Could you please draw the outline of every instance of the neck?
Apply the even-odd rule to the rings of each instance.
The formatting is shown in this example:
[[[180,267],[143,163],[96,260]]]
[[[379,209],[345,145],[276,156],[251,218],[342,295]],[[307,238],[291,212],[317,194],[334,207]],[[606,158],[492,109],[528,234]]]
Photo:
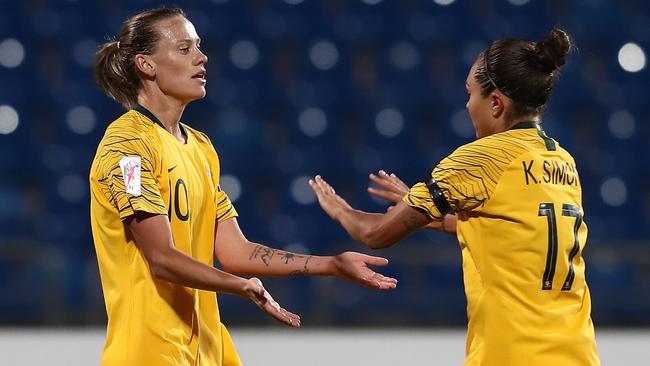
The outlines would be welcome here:
[[[503,131],[499,131],[501,132],[506,131],[510,129],[521,122],[530,121],[539,123],[540,121],[540,116],[538,115],[526,115],[528,116],[523,116],[515,118],[512,120],[504,124],[505,129],[504,127]]]
[[[168,96],[162,95],[159,96],[151,93],[141,93],[138,97],[138,103],[147,109],[158,118],[166,130],[180,141],[184,143],[185,141],[180,125],[180,119],[186,105],[186,103],[182,103]]]

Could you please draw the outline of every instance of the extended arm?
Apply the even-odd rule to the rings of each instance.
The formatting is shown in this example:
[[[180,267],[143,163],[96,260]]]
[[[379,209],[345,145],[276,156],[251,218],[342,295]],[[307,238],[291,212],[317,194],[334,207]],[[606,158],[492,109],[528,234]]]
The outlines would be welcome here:
[[[393,208],[384,214],[367,213],[353,208],[344,200],[336,194],[333,188],[319,176],[309,182],[317,196],[321,206],[331,218],[340,223],[349,234],[356,240],[371,248],[383,248],[391,246],[411,233],[432,221],[425,213],[411,207],[400,201]]]
[[[368,187],[368,192],[376,196],[384,199],[394,204],[401,202],[403,197],[409,192],[409,187],[397,176],[393,173],[389,174],[382,170],[380,170],[377,175],[373,174],[369,174],[369,179],[381,188]],[[441,221],[432,221],[423,228],[425,228],[444,232],[452,235],[456,235],[457,216],[453,214],[446,214]],[[393,208],[392,205],[389,210]]]
[[[370,288],[383,289],[391,289],[396,287],[396,280],[382,275],[371,270],[367,265],[385,265],[389,262],[384,258],[374,257],[359,253],[348,252],[333,256],[315,256],[284,251],[249,241],[242,232],[238,224],[237,219],[233,217],[218,223],[215,238],[215,255],[225,270],[231,273],[240,274],[280,276],[308,274],[313,275],[333,275]]]
[[[270,315],[282,322],[292,326],[300,326],[300,318],[279,306],[265,289],[260,281],[256,278],[246,279],[226,273],[199,261],[175,248],[168,219],[163,215],[153,215],[139,212],[127,219],[126,223],[134,237],[136,244],[148,262],[152,274],[156,279],[168,281],[187,287],[228,293],[248,298]]]

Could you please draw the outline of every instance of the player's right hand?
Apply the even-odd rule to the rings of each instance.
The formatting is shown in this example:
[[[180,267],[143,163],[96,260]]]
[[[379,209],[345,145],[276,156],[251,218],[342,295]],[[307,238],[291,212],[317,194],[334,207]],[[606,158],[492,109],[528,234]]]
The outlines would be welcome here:
[[[254,277],[247,280],[244,286],[244,294],[262,310],[279,321],[287,325],[294,327],[300,327],[301,323],[300,316],[292,313],[281,307],[264,288],[261,281],[257,278]]]
[[[370,174],[368,178],[380,188],[369,187],[368,192],[373,195],[384,199],[394,204],[398,203],[409,191],[409,187],[397,176],[393,173],[389,174],[383,170],[379,170],[378,174]]]

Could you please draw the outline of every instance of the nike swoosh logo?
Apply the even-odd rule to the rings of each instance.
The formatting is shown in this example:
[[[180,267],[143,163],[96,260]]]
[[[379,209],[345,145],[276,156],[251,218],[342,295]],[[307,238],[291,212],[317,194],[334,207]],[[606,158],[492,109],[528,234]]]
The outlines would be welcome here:
[[[174,165],[174,166],[168,169],[168,172],[170,172],[176,168],[177,166],[178,165]]]

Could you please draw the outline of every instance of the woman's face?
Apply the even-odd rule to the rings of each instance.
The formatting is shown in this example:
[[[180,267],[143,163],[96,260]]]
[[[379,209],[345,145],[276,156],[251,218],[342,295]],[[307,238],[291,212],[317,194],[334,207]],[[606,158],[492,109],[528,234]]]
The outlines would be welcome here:
[[[468,95],[468,100],[466,106],[475,129],[477,138],[481,138],[490,135],[492,132],[494,122],[492,116],[492,107],[490,95],[483,97],[480,86],[474,76],[476,72],[478,61],[474,63],[469,72],[466,81],[466,87]]]
[[[200,49],[200,40],[192,23],[181,15],[158,22],[157,26],[161,35],[155,51],[151,56],[155,66],[155,81],[162,92],[184,103],[203,98],[206,94],[205,86],[206,82],[206,73],[205,66],[208,57]]]

